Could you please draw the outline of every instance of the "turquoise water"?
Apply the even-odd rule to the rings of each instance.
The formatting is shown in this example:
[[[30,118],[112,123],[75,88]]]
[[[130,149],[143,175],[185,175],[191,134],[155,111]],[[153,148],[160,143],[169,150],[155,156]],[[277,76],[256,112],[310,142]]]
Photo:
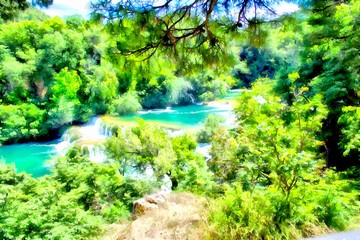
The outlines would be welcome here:
[[[39,177],[49,173],[48,169],[45,162],[52,157],[56,155],[55,144],[49,143],[27,143],[25,144],[16,144],[5,146],[0,147],[0,161],[5,161],[5,163],[14,163],[18,173],[25,171],[35,177]]]
[[[223,115],[228,121],[231,116],[231,106],[226,104],[218,105],[209,105],[195,104],[187,106],[167,108],[167,109],[143,111],[137,112],[139,113],[121,117],[131,121],[138,117],[140,117],[146,120],[159,121],[173,124],[184,128],[191,127],[195,127],[200,123],[204,121],[207,115],[212,114]],[[0,161],[5,161],[5,163],[14,163],[18,172],[24,171],[36,177],[42,176],[49,173],[49,170],[46,166],[46,161],[52,157],[57,155],[56,148],[56,143],[52,142],[47,143],[37,143],[17,144],[0,147]],[[229,91],[229,93],[223,98],[223,100],[236,98],[240,93],[236,91]]]
[[[209,114],[213,114],[222,115],[225,117],[230,113],[229,109],[225,107],[221,107],[204,105],[198,105],[194,104],[194,105],[179,107],[173,107],[165,109],[158,110],[140,111],[136,114],[133,114],[121,117],[123,119],[131,121],[138,117],[139,117],[145,120],[155,121],[159,121],[176,125],[185,128],[190,127],[194,127],[198,125],[205,120],[205,119]]]
[[[196,126],[205,120],[206,117],[210,114],[214,114],[224,116],[224,118],[228,118],[231,113],[231,106],[225,102],[228,100],[232,100],[239,96],[240,93],[239,90],[230,90],[226,95],[221,98],[222,102],[221,104],[212,104],[208,105],[200,104],[195,104],[186,106],[178,107],[170,107],[166,109],[153,110],[145,111],[140,111],[136,114],[133,114],[121,117],[123,119],[131,121],[138,117],[145,119],[143,120],[159,121],[169,123],[180,126],[185,127],[192,127]]]

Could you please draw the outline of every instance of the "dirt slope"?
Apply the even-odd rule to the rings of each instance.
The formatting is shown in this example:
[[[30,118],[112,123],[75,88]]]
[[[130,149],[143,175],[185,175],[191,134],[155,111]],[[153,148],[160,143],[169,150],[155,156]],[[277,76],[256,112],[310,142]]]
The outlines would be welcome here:
[[[154,239],[158,240],[197,239],[202,239],[204,238],[202,229],[206,221],[206,211],[204,207],[206,201],[203,199],[188,193],[170,193],[166,195],[166,202],[158,204],[159,208],[147,211],[143,214],[137,217],[133,221],[117,225],[113,225],[111,229],[103,236],[102,240],[147,240]]]

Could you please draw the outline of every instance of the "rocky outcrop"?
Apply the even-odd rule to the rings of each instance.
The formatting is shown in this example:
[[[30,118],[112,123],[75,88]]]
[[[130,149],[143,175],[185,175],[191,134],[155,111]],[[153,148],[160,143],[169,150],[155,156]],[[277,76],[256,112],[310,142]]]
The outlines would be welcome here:
[[[135,218],[140,215],[144,214],[146,212],[151,210],[158,209],[160,204],[162,204],[166,202],[166,194],[164,193],[157,193],[155,194],[149,195],[143,198],[136,200],[133,204],[133,215]]]

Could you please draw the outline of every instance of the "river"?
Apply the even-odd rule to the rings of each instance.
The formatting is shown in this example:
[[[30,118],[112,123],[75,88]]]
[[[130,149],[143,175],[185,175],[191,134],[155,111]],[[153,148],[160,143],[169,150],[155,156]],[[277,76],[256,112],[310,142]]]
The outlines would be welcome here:
[[[234,120],[231,105],[226,103],[226,100],[234,99],[239,93],[238,91],[230,91],[223,99],[222,103],[215,102],[207,105],[199,104],[195,104],[187,106],[177,107],[169,107],[164,109],[144,111],[140,111],[135,114],[119,117],[120,120],[129,121],[133,121],[137,117],[143,118],[145,120],[162,123],[160,122],[171,124],[182,129],[197,127],[201,124],[209,114],[215,114],[224,116],[229,125]],[[49,165],[48,161],[52,158],[60,155],[67,143],[63,135],[63,138],[56,141],[43,143],[36,143],[16,144],[0,147],[0,161],[3,161],[8,164],[13,163],[15,166],[18,172],[24,171],[31,174],[35,177],[39,177],[49,173]],[[104,133],[104,130],[101,130],[99,122],[94,119],[81,127],[83,131],[87,133],[88,138],[96,137],[105,138],[108,133]]]

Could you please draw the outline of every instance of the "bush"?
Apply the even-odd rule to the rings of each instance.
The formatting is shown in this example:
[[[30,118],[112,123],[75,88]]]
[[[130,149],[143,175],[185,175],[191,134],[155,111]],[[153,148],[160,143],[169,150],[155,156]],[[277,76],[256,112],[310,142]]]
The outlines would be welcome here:
[[[301,237],[301,235],[294,225],[288,224],[284,224],[285,220],[279,221],[275,221],[277,215],[288,215],[286,208],[278,207],[282,205],[282,196],[278,192],[270,191],[265,188],[256,189],[252,192],[247,191],[243,191],[239,184],[234,187],[226,187],[225,193],[223,197],[216,200],[212,205],[209,217],[211,224],[209,228],[209,233],[211,238],[218,239],[289,239],[295,239]]]
[[[244,191],[239,182],[232,186],[225,185],[225,193],[213,201],[209,216],[209,220],[211,224],[208,230],[211,238],[218,239],[295,239],[328,233],[333,229],[338,230],[342,230],[346,229],[352,217],[358,216],[359,212],[359,207],[355,195],[350,191],[345,191],[348,186],[348,182],[335,180],[330,176],[308,184],[303,183],[300,187],[294,188],[290,196],[287,195],[272,186],[264,187],[255,187],[250,191]]]
[[[117,114],[122,115],[136,112],[142,108],[140,103],[139,102],[135,93],[128,92],[128,93],[123,94],[123,95],[115,100],[112,105],[113,107],[113,112],[115,112]]]
[[[206,91],[206,92],[200,95],[199,98],[201,101],[206,102],[212,101],[215,100],[215,97],[213,93],[209,91]]]
[[[27,104],[26,103],[19,105],[0,105],[0,122],[2,123],[0,129],[0,144],[4,142],[9,142],[21,140],[23,139],[30,140],[34,139],[46,131],[43,127],[43,123],[44,119],[45,111],[40,109],[34,104]]]
[[[205,120],[205,121],[197,136],[197,141],[201,143],[207,143],[211,141],[211,137],[225,120],[223,117],[212,114],[209,114]]]

